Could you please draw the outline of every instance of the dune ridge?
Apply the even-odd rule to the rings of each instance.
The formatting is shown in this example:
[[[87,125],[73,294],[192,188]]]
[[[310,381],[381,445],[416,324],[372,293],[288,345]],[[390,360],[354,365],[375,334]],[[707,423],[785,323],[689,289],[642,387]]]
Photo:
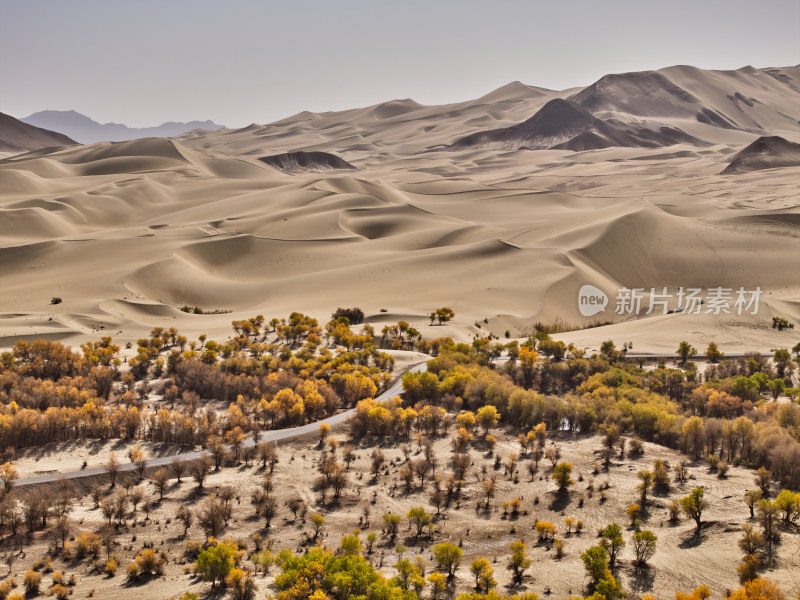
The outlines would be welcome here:
[[[231,320],[261,314],[280,317],[298,309],[325,320],[337,306],[360,306],[383,324],[390,315],[403,315],[425,328],[429,311],[447,305],[457,312],[446,333],[468,341],[475,333],[520,336],[532,333],[535,323],[565,322],[580,327],[598,319],[615,325],[560,334],[565,339],[590,348],[609,336],[634,341],[637,348],[670,353],[689,334],[695,347],[722,337],[740,350],[788,345],[770,323],[772,316],[800,320],[800,278],[792,265],[800,242],[798,166],[720,173],[735,164],[780,166],[800,133],[800,80],[797,67],[723,72],[674,67],[649,73],[606,77],[584,89],[553,91],[514,82],[477,99],[444,106],[426,106],[407,99],[333,113],[301,113],[271,124],[179,136],[42,149],[0,160],[0,271],[4,283],[0,339],[40,334],[62,340],[81,340],[107,332],[134,342],[154,326],[175,326],[190,335],[225,336]],[[654,314],[614,312],[618,288],[642,288],[645,308],[652,288],[673,293],[686,286],[763,289],[761,310],[755,315],[662,315],[654,329]],[[577,292],[587,282],[605,291],[610,301],[605,312],[588,319],[579,312]],[[228,313],[205,315],[181,313],[183,304]],[[745,148],[765,134],[786,140],[764,142]]]

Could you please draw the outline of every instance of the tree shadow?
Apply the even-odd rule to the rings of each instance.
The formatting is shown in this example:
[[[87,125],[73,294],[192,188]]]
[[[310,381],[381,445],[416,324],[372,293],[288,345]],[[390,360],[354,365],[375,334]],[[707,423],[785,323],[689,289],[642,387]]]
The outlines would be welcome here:
[[[677,546],[682,549],[694,548],[702,544],[707,538],[703,530],[711,525],[711,522],[702,522],[700,532],[695,528],[690,532],[683,536],[683,540]]]
[[[548,506],[549,511],[560,512],[565,509],[570,503],[570,494],[568,490],[557,490],[551,494],[554,496]]]
[[[655,579],[656,571],[653,567],[637,565],[634,565],[627,570],[630,588],[634,591],[639,592],[646,592],[653,589]]]

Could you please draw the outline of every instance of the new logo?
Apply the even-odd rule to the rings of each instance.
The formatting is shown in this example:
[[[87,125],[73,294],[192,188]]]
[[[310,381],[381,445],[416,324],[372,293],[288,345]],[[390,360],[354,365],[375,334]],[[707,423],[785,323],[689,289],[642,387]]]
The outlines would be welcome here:
[[[608,303],[608,296],[600,289],[587,283],[580,288],[578,298],[578,307],[581,314],[586,317],[590,317],[604,311]]]

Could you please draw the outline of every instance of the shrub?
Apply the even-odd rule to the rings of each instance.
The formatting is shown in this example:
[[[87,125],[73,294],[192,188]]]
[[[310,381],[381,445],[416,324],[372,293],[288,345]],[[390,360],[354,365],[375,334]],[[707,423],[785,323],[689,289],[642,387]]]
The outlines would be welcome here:
[[[233,568],[230,572],[225,580],[227,584],[231,589],[231,596],[233,600],[253,600],[257,589],[256,585],[250,573],[241,569]]]
[[[95,557],[98,555],[101,547],[101,540],[99,535],[91,532],[83,532],[77,535],[75,542],[77,549],[77,553],[78,557],[82,558],[88,555]]]
[[[355,325],[363,323],[365,318],[365,315],[362,309],[358,308],[338,308],[332,315],[332,320],[336,320],[342,318],[342,317],[347,318],[350,325]]]
[[[106,561],[105,565],[103,569],[106,574],[110,577],[115,576],[118,566],[117,562],[113,558]]]
[[[38,595],[42,579],[42,575],[31,569],[26,572],[23,579],[24,587],[25,585],[26,594],[33,596]]]

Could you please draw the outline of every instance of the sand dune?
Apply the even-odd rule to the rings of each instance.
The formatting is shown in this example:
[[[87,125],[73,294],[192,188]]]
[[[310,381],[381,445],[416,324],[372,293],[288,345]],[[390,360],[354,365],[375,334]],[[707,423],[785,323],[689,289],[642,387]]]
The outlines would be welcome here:
[[[6,114],[0,112],[0,153],[17,153],[26,152],[43,148],[76,144],[74,140],[60,133],[25,123]]]
[[[446,332],[468,340],[474,333],[521,336],[531,332],[535,323],[559,320],[580,327],[594,320],[613,321],[615,325],[563,334],[564,338],[589,347],[609,338],[634,341],[637,349],[670,352],[687,336],[698,347],[714,339],[729,351],[792,345],[791,334],[770,329],[771,316],[800,320],[800,280],[793,264],[800,240],[798,166],[720,176],[738,150],[765,132],[796,139],[800,90],[798,68],[714,72],[678,66],[656,72],[607,77],[583,90],[550,91],[515,82],[470,102],[428,107],[407,99],[336,113],[301,113],[273,124],[157,139],[45,149],[0,161],[0,274],[4,283],[0,339],[39,335],[71,341],[108,333],[133,342],[155,325],[177,327],[190,335],[226,336],[232,319],[260,314],[279,317],[298,309],[325,320],[337,306],[360,306],[379,324],[403,317],[428,331],[426,313],[450,305],[458,315]],[[756,315],[614,313],[618,288],[643,288],[646,308],[651,289],[690,287],[762,288],[761,308]],[[607,311],[588,319],[579,312],[577,291],[589,282],[609,295]],[[450,146],[458,139],[500,130],[499,143]],[[777,167],[758,150],[739,153],[733,163],[756,160]],[[230,313],[211,315],[185,314],[178,309],[185,304]],[[775,154],[787,155],[785,145],[770,145]],[[357,165],[359,170],[337,171],[343,164]]]

